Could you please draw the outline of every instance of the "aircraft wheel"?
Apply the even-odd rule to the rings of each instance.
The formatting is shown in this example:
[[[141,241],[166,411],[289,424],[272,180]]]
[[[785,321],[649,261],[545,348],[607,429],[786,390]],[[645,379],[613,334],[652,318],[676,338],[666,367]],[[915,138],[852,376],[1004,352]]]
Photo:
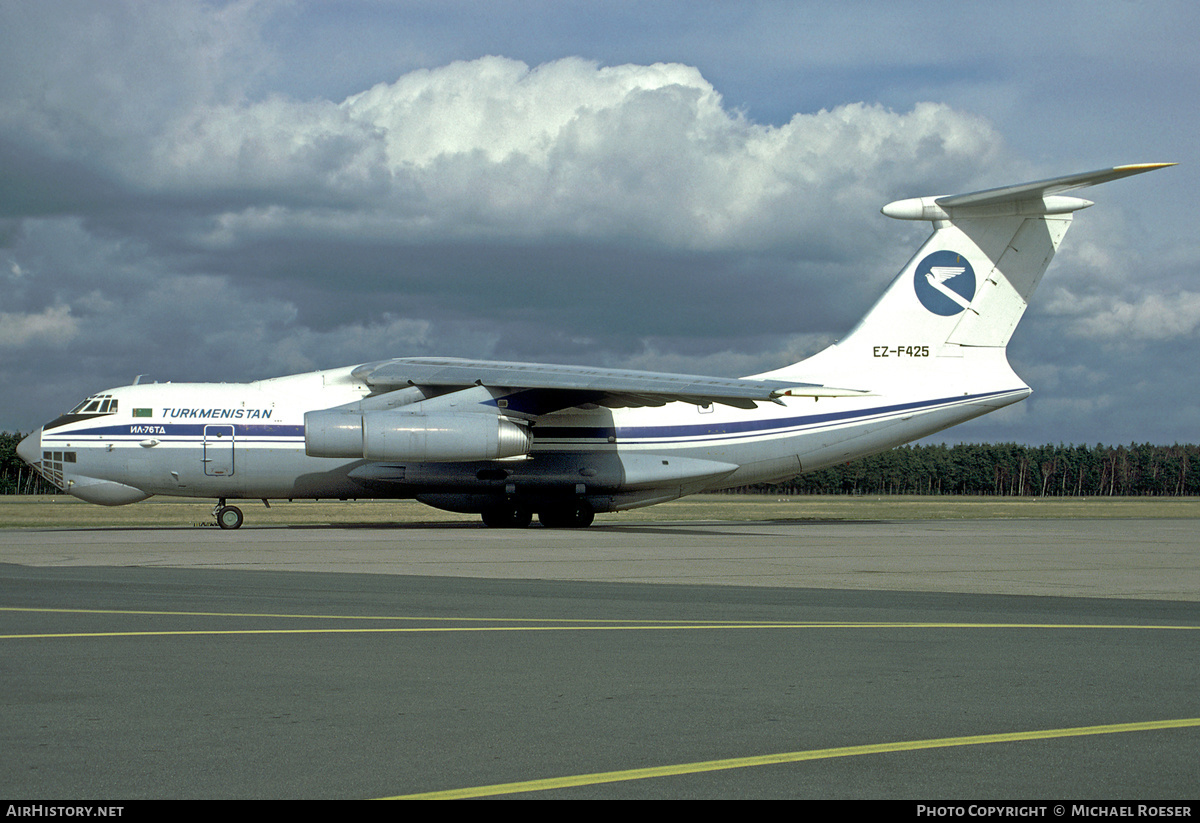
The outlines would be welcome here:
[[[591,525],[594,520],[594,510],[583,500],[563,506],[553,508],[538,512],[539,520],[546,528],[585,528]]]
[[[516,505],[507,503],[486,509],[482,513],[482,520],[486,526],[494,528],[524,528],[531,524],[532,518],[532,513],[529,509]]]
[[[217,512],[217,522],[221,529],[237,529],[243,524],[243,514],[239,508],[235,506],[221,506]]]

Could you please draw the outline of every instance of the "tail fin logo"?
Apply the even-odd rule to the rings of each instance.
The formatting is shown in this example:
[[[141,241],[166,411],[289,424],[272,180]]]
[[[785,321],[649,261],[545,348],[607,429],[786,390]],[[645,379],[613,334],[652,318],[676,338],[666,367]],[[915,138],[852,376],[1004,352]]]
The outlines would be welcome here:
[[[953,316],[968,308],[975,294],[976,286],[975,272],[966,258],[953,251],[938,251],[928,255],[917,265],[914,275],[914,288],[918,299],[929,312],[943,316]]]

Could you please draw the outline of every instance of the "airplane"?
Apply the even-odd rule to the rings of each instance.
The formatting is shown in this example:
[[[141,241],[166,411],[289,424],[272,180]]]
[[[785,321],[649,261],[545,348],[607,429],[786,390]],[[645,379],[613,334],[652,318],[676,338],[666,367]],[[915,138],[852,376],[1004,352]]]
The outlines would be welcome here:
[[[526,528],[535,514],[545,528],[587,528],[598,513],[633,509],[708,491],[780,480],[896,447],[1022,400],[1032,393],[1007,362],[1006,345],[1076,212],[1094,203],[1063,193],[1176,164],[1154,163],[1122,166],[964,194],[904,199],[881,209],[890,218],[932,222],[933,232],[849,335],[801,362],[745,378],[723,378],[618,369],[450,358],[404,357],[247,383],[136,383],[95,394],[22,440],[17,454],[61,490],[85,501],[110,506],[134,503],[155,495],[217,498],[214,516],[221,529],[239,529],[244,518],[234,499],[409,498],[442,510],[480,514],[487,527]]]

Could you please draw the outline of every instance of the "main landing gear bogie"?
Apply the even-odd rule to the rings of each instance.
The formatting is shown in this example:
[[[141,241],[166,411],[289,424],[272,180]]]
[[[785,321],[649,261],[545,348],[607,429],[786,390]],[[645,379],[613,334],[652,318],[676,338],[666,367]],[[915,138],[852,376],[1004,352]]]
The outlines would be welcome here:
[[[579,501],[562,506],[545,509],[539,512],[539,520],[545,528],[586,528],[592,524],[595,514],[591,507],[584,501]]]
[[[532,511],[525,507],[510,503],[504,503],[485,509],[481,514],[484,524],[491,528],[524,528],[530,525],[532,518]]]
[[[555,506],[542,508],[537,512],[539,521],[545,528],[585,528],[591,525],[594,520],[595,513],[587,502],[581,500]],[[530,525],[532,520],[532,510],[518,504],[506,502],[483,510],[482,519],[485,525],[492,528],[524,528]]]

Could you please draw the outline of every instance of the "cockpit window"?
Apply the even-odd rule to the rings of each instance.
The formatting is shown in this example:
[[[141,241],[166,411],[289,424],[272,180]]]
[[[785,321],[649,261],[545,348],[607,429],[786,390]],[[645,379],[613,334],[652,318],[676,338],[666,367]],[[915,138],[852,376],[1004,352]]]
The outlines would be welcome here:
[[[43,426],[43,431],[49,431],[58,427],[83,420],[88,420],[114,414],[118,411],[118,401],[109,394],[90,396],[68,412]]]
[[[76,415],[80,414],[95,415],[112,414],[117,412],[118,406],[118,401],[109,395],[99,395],[87,398],[68,413],[70,415]]]

